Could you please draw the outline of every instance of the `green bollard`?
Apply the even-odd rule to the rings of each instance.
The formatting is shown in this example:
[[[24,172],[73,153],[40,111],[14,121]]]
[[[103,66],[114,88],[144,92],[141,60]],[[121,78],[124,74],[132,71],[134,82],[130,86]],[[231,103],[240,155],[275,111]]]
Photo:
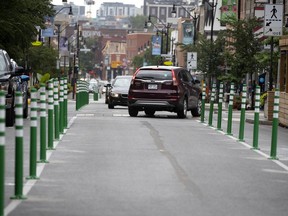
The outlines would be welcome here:
[[[247,89],[246,84],[243,84],[243,88],[241,100],[241,108],[240,123],[239,132],[238,141],[245,141],[244,138],[245,119],[246,105],[246,95]]]
[[[54,137],[54,128],[53,126],[54,106],[53,107],[54,102],[53,95],[54,97],[53,88],[54,88],[53,84],[53,80],[49,80],[48,85],[48,148],[46,149],[50,150],[54,150],[55,149],[53,145]]]
[[[58,79],[54,79],[54,92],[53,90],[54,94],[54,128],[55,140],[59,140],[60,139],[59,128],[59,104],[58,97],[59,99],[58,88]]]
[[[37,162],[42,163],[48,163],[48,161],[46,159],[46,89],[45,84],[42,83],[40,86],[40,160]]]
[[[205,106],[206,92],[206,85],[207,84],[203,83],[202,96],[201,112],[201,123],[204,123],[205,115]]]
[[[62,135],[64,132],[64,103],[63,105],[64,101],[64,82],[62,77],[60,80],[60,89],[59,106],[59,131]]]
[[[227,129],[227,133],[225,134],[229,135],[233,135],[232,132],[232,122],[233,108],[234,92],[234,84],[232,81],[231,86],[229,98],[228,114]]]
[[[274,100],[273,115],[272,131],[271,144],[270,159],[277,160],[278,160],[277,155],[277,145],[278,127],[279,109],[279,89],[276,89],[275,92]]]
[[[212,91],[210,102],[210,106],[209,117],[209,121],[208,125],[210,126],[214,126],[212,125],[213,123],[213,118],[214,106],[215,96],[216,84],[214,83],[213,82]]]
[[[4,203],[5,197],[5,127],[5,93],[2,91],[0,91],[0,216],[4,216],[4,209],[5,201]]]
[[[15,193],[13,197],[10,198],[12,199],[26,199],[26,198],[23,194],[23,132],[23,102],[22,93],[18,91],[17,91],[15,95],[15,130],[16,134],[15,139],[16,146],[15,147]]]
[[[67,129],[68,127],[68,89],[67,82],[67,78],[65,78],[64,81],[64,129]]]
[[[80,98],[79,94],[80,94],[79,88],[80,82],[81,81],[77,80],[76,89],[76,111],[80,110],[79,109]]]
[[[217,130],[223,131],[222,130],[222,112],[223,96],[223,82],[220,83],[219,95],[218,110],[217,125]]]
[[[37,90],[34,88],[32,88],[31,91],[31,96],[30,115],[30,156],[29,177],[26,178],[29,179],[39,179],[37,176],[37,127],[38,121],[37,112],[38,108],[37,103]]]
[[[259,110],[260,104],[260,86],[257,85],[256,88],[255,102],[254,119],[253,136],[253,149],[258,150],[259,150],[258,144],[259,140],[259,116],[260,108]]]

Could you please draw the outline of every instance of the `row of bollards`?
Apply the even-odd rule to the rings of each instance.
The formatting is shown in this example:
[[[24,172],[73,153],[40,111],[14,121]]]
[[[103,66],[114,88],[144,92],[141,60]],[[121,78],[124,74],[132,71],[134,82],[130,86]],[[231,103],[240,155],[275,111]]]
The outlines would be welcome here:
[[[39,92],[40,92],[40,108],[38,105],[38,91],[34,88],[31,89],[30,118],[30,141],[29,176],[26,178],[31,180],[40,178],[37,175],[37,163],[48,163],[46,156],[47,150],[54,150],[54,140],[60,140],[60,134],[63,134],[65,129],[67,129],[68,121],[68,107],[67,98],[68,92],[67,83],[67,79],[61,78],[59,83],[58,78],[49,80],[48,85],[48,114],[47,116],[46,97],[46,84],[41,84]],[[10,199],[27,199],[23,194],[23,138],[24,134],[23,125],[23,102],[22,93],[17,91],[15,94],[15,183],[14,194]],[[5,169],[5,96],[4,92],[0,91],[0,216],[4,216],[4,207]],[[37,139],[38,119],[40,123],[40,149],[39,161],[37,161]],[[38,118],[38,113],[40,110],[40,121]],[[59,103],[57,102],[60,95]],[[48,124],[46,121],[48,118]]]
[[[279,91],[277,88],[275,91],[273,114],[272,135],[271,142],[270,159],[277,159],[277,141],[278,131],[279,99]],[[255,104],[254,117],[253,140],[253,145],[252,149],[259,150],[258,144],[259,136],[259,122],[260,100],[260,86],[256,86]],[[245,141],[244,137],[245,125],[245,121],[247,94],[247,87],[244,83],[241,98],[241,103],[240,124],[239,128],[238,141],[243,142]],[[232,81],[230,88],[228,111],[227,127],[226,134],[227,135],[233,136],[232,131],[233,104],[235,92],[234,94],[234,84]],[[219,86],[219,91],[218,98],[219,100],[218,105],[217,130],[222,130],[221,125],[222,127],[222,117],[223,87],[222,81]],[[212,126],[214,109],[214,105],[216,88],[216,84],[213,82],[212,88],[209,113],[208,120],[208,126]],[[202,105],[205,103],[206,91],[206,86],[204,82],[203,86],[202,97],[201,124],[205,122],[205,106]]]

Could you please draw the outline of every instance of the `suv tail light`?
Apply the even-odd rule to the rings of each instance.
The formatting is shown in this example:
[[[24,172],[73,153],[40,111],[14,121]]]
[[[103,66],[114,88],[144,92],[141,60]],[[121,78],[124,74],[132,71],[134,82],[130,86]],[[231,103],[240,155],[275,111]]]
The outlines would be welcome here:
[[[178,82],[176,78],[174,70],[172,70],[172,78],[173,84],[174,86],[178,86]]]

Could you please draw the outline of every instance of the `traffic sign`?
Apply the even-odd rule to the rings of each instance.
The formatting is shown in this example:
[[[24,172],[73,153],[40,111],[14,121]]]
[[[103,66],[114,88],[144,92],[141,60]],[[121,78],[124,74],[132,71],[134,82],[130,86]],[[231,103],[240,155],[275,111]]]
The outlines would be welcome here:
[[[282,33],[283,25],[283,5],[277,4],[267,4],[265,5],[264,22],[264,35],[267,36],[282,36],[283,32]]]
[[[197,69],[197,52],[187,52],[187,69]]]

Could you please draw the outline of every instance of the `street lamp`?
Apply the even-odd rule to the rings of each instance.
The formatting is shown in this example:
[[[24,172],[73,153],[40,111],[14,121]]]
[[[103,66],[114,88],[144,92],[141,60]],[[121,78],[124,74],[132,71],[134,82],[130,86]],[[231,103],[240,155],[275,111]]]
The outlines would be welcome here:
[[[73,16],[72,8],[71,4],[70,6],[66,6],[61,8],[60,10],[56,12],[54,16],[55,16],[59,13],[64,9],[69,8],[69,12],[68,15]]]
[[[195,46],[196,38],[196,33],[197,33],[196,29],[197,21],[200,15],[198,13],[197,15],[196,8],[193,9],[189,12],[186,8],[181,5],[179,6],[184,9],[192,19],[194,27],[193,43]],[[172,9],[171,14],[174,19],[177,15],[176,9],[176,5],[174,3]],[[194,14],[189,13],[191,12]]]
[[[169,42],[168,44],[169,38],[169,29],[171,28],[172,24],[170,23],[167,24],[163,23],[161,19],[160,19],[156,16],[149,15],[147,23],[148,28],[149,27],[153,24],[151,20],[151,17],[153,17],[157,19],[166,29],[166,54],[168,54],[168,48]],[[163,30],[162,28],[162,32],[163,34]]]

